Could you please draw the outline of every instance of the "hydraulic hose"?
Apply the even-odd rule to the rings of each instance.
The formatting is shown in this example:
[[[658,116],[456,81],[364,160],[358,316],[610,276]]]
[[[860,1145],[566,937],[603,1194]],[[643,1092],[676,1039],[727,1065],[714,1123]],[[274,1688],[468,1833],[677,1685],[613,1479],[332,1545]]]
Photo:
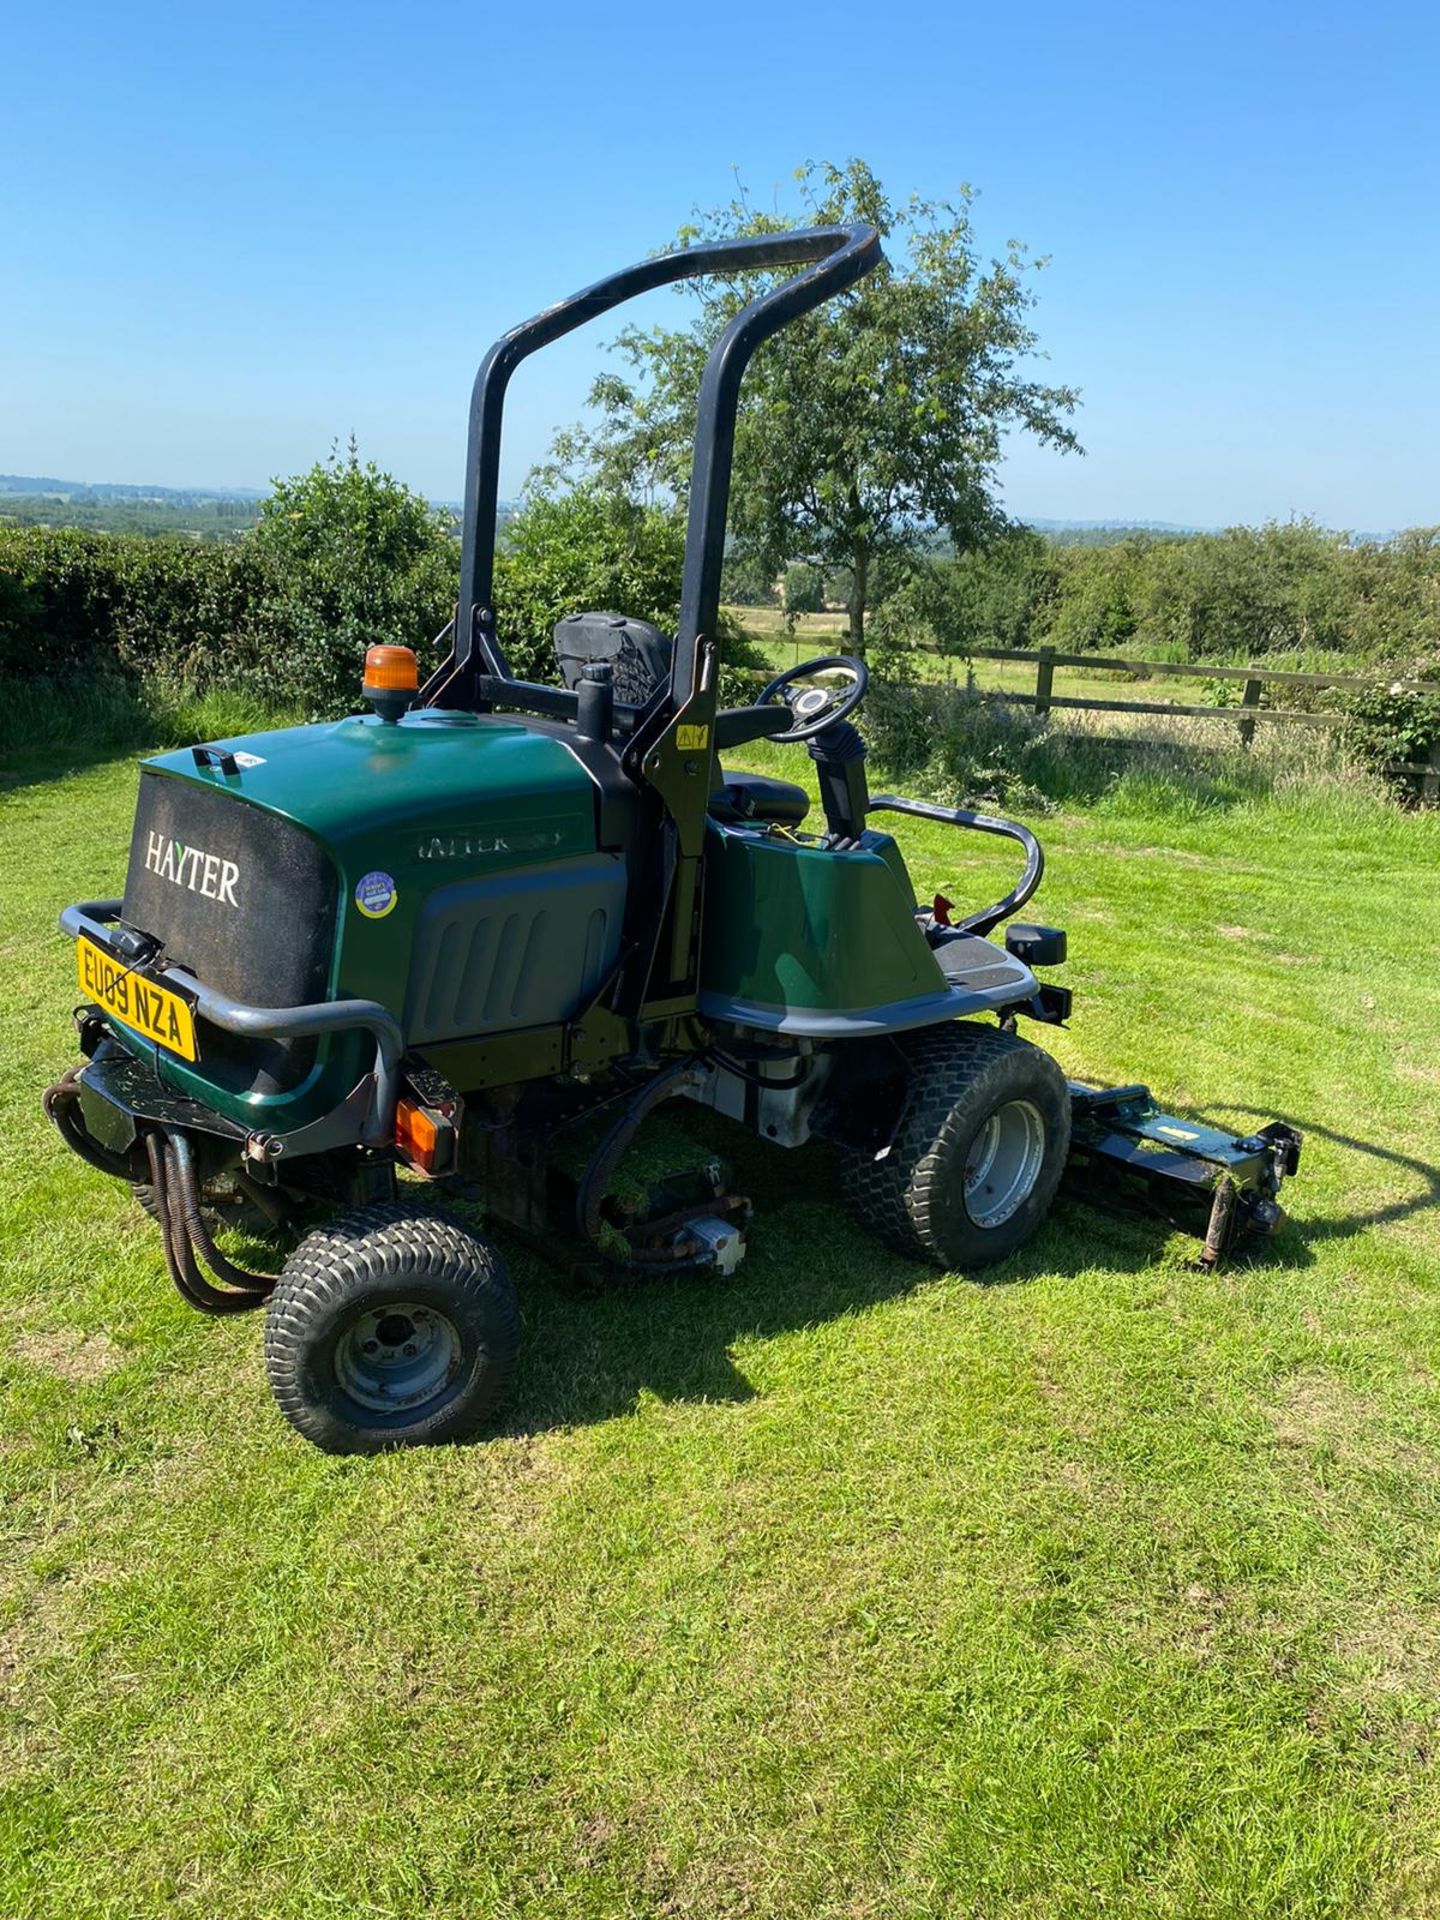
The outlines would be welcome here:
[[[215,1315],[225,1315],[252,1309],[263,1304],[268,1290],[249,1287],[234,1290],[214,1287],[199,1271],[192,1248],[190,1212],[199,1217],[198,1196],[194,1193],[193,1162],[187,1159],[183,1168],[172,1139],[151,1130],[144,1138],[168,1271],[181,1296],[200,1311]],[[188,1193],[186,1178],[187,1170],[190,1176]]]
[[[231,1262],[218,1248],[204,1218],[200,1203],[190,1142],[182,1132],[176,1131],[169,1136],[169,1151],[173,1153],[180,1177],[178,1182],[185,1223],[195,1247],[216,1276],[231,1287],[265,1297],[273,1290],[279,1276],[248,1271]]]
[[[601,1243],[601,1210],[606,1185],[641,1124],[659,1105],[682,1094],[698,1090],[704,1073],[693,1060],[678,1060],[649,1079],[612,1124],[583,1174],[576,1197],[576,1217],[579,1234],[608,1260],[622,1265],[663,1268],[672,1272],[699,1261],[701,1250],[696,1243],[681,1243],[673,1249],[632,1249],[626,1256],[617,1256]]]
[[[82,1067],[71,1068],[42,1095],[42,1108],[69,1147],[89,1165],[108,1176],[134,1183],[135,1171],[129,1160],[109,1153],[92,1141],[74,1114],[79,1098],[78,1080]]]

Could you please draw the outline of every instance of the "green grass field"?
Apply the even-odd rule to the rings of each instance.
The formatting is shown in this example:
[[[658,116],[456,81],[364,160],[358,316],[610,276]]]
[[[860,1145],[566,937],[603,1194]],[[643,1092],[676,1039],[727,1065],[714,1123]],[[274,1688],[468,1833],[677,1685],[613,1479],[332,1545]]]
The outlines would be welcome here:
[[[1308,1134],[1289,1230],[1252,1263],[1201,1275],[1188,1241],[1062,1202],[1037,1240],[988,1284],[916,1269],[879,1250],[850,1225],[825,1154],[740,1158],[761,1211],[738,1275],[582,1300],[516,1248],[526,1352],[507,1426],[471,1448],[335,1461],[306,1448],[266,1397],[259,1320],[205,1321],[170,1292],[153,1228],[121,1191],[68,1155],[40,1118],[39,1091],[71,1059],[72,949],[53,927],[58,906],[119,885],[135,776],[127,759],[71,767],[53,749],[13,763],[3,801],[3,1425],[0,1429],[0,1916],[74,1920],[630,1916],[960,1917],[1437,1915],[1440,1905],[1440,1009],[1440,819],[1391,812],[1357,790],[1293,781],[1258,805],[1211,783],[1119,778],[1101,806],[1050,818],[1043,916],[1069,928],[1077,1017],[1056,1045],[1067,1068],[1097,1079],[1148,1078],[1175,1107],[1238,1123],[1283,1114]],[[917,883],[969,902],[1000,890],[1005,852],[902,824]]]

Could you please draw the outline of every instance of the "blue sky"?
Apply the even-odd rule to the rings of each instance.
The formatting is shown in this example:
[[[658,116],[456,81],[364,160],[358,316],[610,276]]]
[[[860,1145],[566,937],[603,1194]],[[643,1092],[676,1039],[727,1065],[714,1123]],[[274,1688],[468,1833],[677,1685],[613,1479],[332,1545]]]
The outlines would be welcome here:
[[[1082,388],[1084,460],[1016,446],[1005,466],[1006,505],[1022,517],[1151,519],[1208,525],[1296,513],[1366,530],[1439,520],[1440,371],[1437,366],[1440,14],[1422,5],[972,6],[525,6],[286,5],[21,8],[10,0],[0,66],[0,470],[167,484],[255,484],[308,465],[353,429],[364,453],[437,498],[461,491],[465,402],[475,363],[496,333],[560,295],[662,243],[692,208],[728,199],[734,165],[764,201],[802,160],[864,156],[895,193],[977,187],[976,232],[986,251],[1016,236],[1049,258],[1036,319],[1054,377]],[[513,385],[505,485],[512,492],[557,425],[577,416],[604,332],[581,335],[527,365]],[[677,312],[672,294],[653,297],[656,318]]]

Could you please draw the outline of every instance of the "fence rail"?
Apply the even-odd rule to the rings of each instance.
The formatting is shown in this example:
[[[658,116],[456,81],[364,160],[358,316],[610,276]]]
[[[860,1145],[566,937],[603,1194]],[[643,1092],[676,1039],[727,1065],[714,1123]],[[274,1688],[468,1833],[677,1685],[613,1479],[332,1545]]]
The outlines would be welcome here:
[[[971,657],[998,661],[1039,663],[1047,658],[1052,666],[1078,667],[1134,673],[1146,677],[1172,677],[1235,681],[1247,683],[1274,683],[1355,690],[1364,690],[1382,687],[1389,691],[1434,694],[1437,690],[1435,683],[1388,680],[1380,681],[1370,677],[1266,669],[1256,665],[1232,667],[1203,664],[1139,661],[1100,654],[1063,652],[1051,649],[972,648]]]
[[[1259,666],[1231,667],[1140,661],[1088,654],[1065,653],[1051,649],[973,648],[970,659],[1034,664],[1036,689],[1031,693],[986,688],[980,690],[985,699],[1028,707],[1040,716],[1056,709],[1214,719],[1235,719],[1242,746],[1250,747],[1257,721],[1325,730],[1344,725],[1346,715],[1309,713],[1287,708],[1265,708],[1259,704],[1266,684],[1328,689],[1434,693],[1436,688],[1425,683],[1267,669]],[[1150,677],[1232,681],[1244,684],[1241,703],[1233,708],[1138,700],[1123,701],[1055,694],[1053,686],[1056,667],[1109,670]],[[1418,777],[1425,802],[1440,801],[1440,744],[1438,740],[1426,762],[1389,762],[1385,771]]]
[[[1055,709],[1235,721],[1242,746],[1251,746],[1257,723],[1285,725],[1324,731],[1345,725],[1346,715],[1264,707],[1260,704],[1265,686],[1436,694],[1437,684],[1358,676],[1270,669],[1255,664],[1237,667],[1136,660],[1105,655],[1037,649],[975,647],[949,658],[1030,665],[1036,677],[1033,693],[986,687],[976,689],[985,700],[1025,707],[1042,716]],[[1234,707],[1137,700],[1114,700],[1054,693],[1054,678],[1057,667],[1126,673],[1142,677],[1236,682],[1242,685],[1241,703]],[[1383,771],[1417,779],[1424,802],[1440,802],[1440,744],[1438,740],[1426,762],[1385,762]],[[756,670],[744,676],[759,683],[771,676]],[[941,650],[932,644],[920,650],[937,655]]]

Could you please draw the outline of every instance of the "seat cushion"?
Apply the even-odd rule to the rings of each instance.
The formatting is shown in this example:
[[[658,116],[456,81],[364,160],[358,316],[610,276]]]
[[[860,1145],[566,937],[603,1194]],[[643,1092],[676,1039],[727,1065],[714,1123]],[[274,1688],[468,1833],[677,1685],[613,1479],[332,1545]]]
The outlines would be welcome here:
[[[726,773],[723,785],[711,795],[709,810],[715,818],[729,822],[755,821],[796,826],[803,822],[809,810],[809,800],[803,789],[793,783],[753,773]]]

